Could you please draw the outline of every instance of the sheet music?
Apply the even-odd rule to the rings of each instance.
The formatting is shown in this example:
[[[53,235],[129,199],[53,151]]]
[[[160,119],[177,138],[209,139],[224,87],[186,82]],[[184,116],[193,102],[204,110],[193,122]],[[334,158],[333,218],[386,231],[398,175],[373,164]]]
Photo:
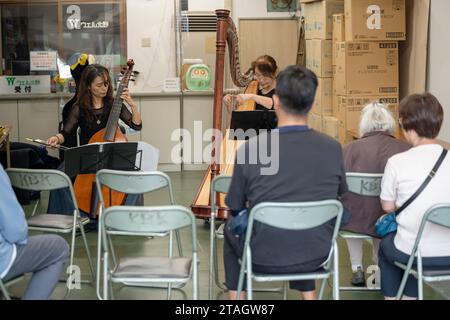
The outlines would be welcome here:
[[[156,171],[158,166],[159,158],[159,149],[158,149],[151,145],[145,142],[139,140],[138,145],[138,150],[142,150],[142,157],[141,170],[144,171]],[[138,165],[136,162],[136,166]],[[138,159],[135,160],[138,161]]]

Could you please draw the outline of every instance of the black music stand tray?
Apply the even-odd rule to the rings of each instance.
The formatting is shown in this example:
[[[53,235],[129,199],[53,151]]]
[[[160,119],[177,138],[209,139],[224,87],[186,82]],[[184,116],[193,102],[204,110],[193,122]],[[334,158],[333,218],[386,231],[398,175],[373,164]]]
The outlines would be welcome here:
[[[65,150],[65,172],[69,177],[73,177],[79,174],[93,174],[102,169],[108,169],[126,171],[138,171],[141,169],[142,159],[142,150],[138,150],[138,143],[134,142],[120,143],[112,142],[114,143],[106,143],[90,144],[72,148]]]
[[[230,129],[234,130],[234,134],[230,133],[229,140],[245,140],[250,138],[258,134],[262,130],[269,131],[277,127],[277,119],[275,111],[265,111],[255,110],[253,111],[233,111],[231,119]]]

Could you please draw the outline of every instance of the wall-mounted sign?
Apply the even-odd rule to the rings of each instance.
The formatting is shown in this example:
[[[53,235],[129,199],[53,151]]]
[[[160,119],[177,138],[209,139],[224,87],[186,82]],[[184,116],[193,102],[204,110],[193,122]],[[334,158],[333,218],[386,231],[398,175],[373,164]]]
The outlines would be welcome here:
[[[105,20],[103,21],[86,21],[82,20],[81,14],[81,10],[80,6],[76,5],[69,5],[66,10],[66,14],[69,15],[66,19],[66,25],[69,30],[93,29],[104,29],[109,28],[110,22]]]
[[[30,71],[56,71],[57,69],[57,62],[56,64],[57,56],[57,52],[55,51],[30,51]]]
[[[37,76],[0,76],[0,90],[1,94],[7,95],[14,94],[20,95],[21,94],[47,94],[51,92],[50,79],[50,75],[41,75]]]
[[[295,0],[267,0],[267,12],[295,12],[297,9],[297,1]]]

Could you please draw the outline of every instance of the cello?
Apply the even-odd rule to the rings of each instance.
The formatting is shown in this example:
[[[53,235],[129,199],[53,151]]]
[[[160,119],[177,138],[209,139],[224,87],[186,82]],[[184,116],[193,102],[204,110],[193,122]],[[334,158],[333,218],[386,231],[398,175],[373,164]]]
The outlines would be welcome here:
[[[239,52],[239,46],[236,28],[233,21],[229,15],[231,11],[221,9],[216,11],[217,19],[216,52],[215,85],[214,92],[213,129],[221,131],[222,117],[222,102],[224,91],[223,87],[224,82],[225,51],[227,44],[229,49],[229,60],[231,77],[235,85],[242,88],[247,87],[245,93],[257,93],[258,89],[258,82],[253,80],[253,73],[242,74],[240,69]],[[211,217],[210,191],[211,181],[217,176],[221,174],[226,175],[232,175],[234,166],[234,161],[238,148],[246,141],[229,140],[230,129],[228,126],[223,135],[224,137],[220,145],[217,137],[212,136],[212,142],[211,163],[207,170],[197,193],[191,206],[192,211],[196,217],[205,219]],[[222,219],[228,216],[229,211],[225,204],[225,195],[221,194],[217,196],[218,217]],[[239,106],[236,111],[248,111],[255,110],[255,101],[248,101],[243,105]]]
[[[123,100],[120,98],[123,92],[123,89],[127,87],[133,72],[134,62],[131,58],[127,63],[127,68],[118,86],[112,107],[108,119],[106,127],[93,135],[90,139],[88,144],[108,142],[127,142],[127,138],[120,130],[118,122],[122,108]],[[91,213],[93,206],[96,174],[80,174],[75,178],[74,191],[79,209],[85,212]],[[102,191],[105,203],[112,206],[125,204],[126,194],[118,192],[114,190],[108,190],[105,186]],[[91,215],[95,217],[97,215],[98,203]]]

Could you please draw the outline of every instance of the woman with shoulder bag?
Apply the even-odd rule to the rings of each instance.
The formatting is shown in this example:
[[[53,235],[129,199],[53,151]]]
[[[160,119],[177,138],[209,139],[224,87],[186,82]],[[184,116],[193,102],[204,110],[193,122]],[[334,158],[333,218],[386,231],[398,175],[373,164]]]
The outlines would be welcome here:
[[[399,121],[406,139],[414,147],[408,151],[395,155],[388,160],[382,181],[381,202],[384,211],[390,213],[402,208],[401,213],[396,217],[397,225],[397,231],[389,234],[382,239],[379,252],[379,265],[381,273],[381,289],[386,299],[395,299],[404,271],[396,266],[394,262],[407,263],[413,247],[423,216],[428,209],[437,204],[450,202],[450,194],[447,189],[450,184],[450,158],[436,140],[443,122],[443,109],[439,102],[433,95],[427,93],[408,96],[400,103],[400,114]],[[424,267],[441,267],[450,265],[450,235],[446,229],[437,225],[429,224],[424,231],[421,243],[421,253],[423,257]],[[404,299],[416,299],[418,295],[417,280],[411,275],[406,284]],[[431,174],[433,168],[436,174]],[[410,205],[405,206],[409,201]]]

